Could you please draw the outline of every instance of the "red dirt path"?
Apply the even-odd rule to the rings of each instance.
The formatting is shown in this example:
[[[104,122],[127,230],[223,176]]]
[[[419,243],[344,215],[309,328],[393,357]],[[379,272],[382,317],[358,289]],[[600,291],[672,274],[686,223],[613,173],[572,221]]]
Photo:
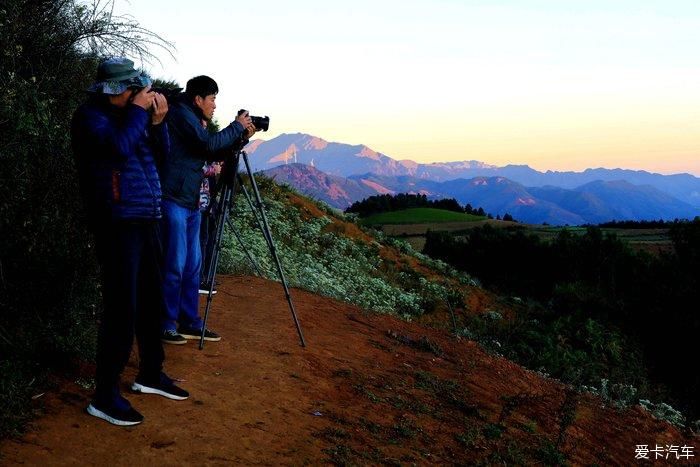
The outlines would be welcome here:
[[[576,393],[562,384],[540,376],[504,359],[488,355],[472,342],[453,338],[446,333],[388,317],[367,314],[352,306],[294,289],[292,293],[309,347],[301,349],[280,284],[252,277],[223,277],[213,304],[210,326],[225,337],[220,343],[208,343],[201,352],[193,341],[184,346],[167,346],[166,372],[185,381],[181,385],[192,393],[189,401],[175,402],[154,395],[126,395],[147,419],[141,426],[117,428],[83,413],[91,393],[70,380],[59,381],[57,389],[38,399],[45,411],[21,440],[4,440],[0,445],[1,465],[188,465],[315,464],[333,462],[339,464],[454,464],[495,463],[548,464],[565,457],[571,465],[634,465],[636,444],[691,445],[698,456],[699,440],[653,418],[639,408],[623,411],[603,406],[597,398]],[[127,382],[136,374],[133,360],[124,375]]]

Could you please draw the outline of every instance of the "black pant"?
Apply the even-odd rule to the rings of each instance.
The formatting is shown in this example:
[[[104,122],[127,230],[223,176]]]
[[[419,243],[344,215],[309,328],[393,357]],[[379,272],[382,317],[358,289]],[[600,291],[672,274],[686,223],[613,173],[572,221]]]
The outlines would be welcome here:
[[[160,337],[160,324],[163,312],[163,302],[159,267],[161,254],[158,226],[155,222],[106,221],[99,224],[95,230],[98,259],[102,270],[102,277],[104,309],[98,337],[95,402],[106,405],[119,404],[121,400],[119,386],[120,376],[129,358],[135,334],[138,342],[139,358],[139,381],[151,382],[159,380],[164,358],[164,353]]]
[[[201,277],[200,282],[204,284],[208,278],[207,275],[211,266],[211,262],[215,245],[216,230],[215,213],[213,209],[202,212],[200,228],[200,245],[202,253],[202,258]]]

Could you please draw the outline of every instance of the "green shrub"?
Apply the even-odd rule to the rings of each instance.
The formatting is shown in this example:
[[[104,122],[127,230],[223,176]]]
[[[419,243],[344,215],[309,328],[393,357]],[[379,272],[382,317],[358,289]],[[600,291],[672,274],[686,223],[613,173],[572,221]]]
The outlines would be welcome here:
[[[72,114],[85,97],[84,90],[93,79],[98,58],[124,53],[139,56],[150,56],[144,45],[164,45],[160,38],[139,26],[133,19],[111,16],[111,8],[102,1],[91,5],[71,0],[49,0],[38,2],[23,0],[4,0],[0,9],[0,178],[0,306],[0,400],[4,404],[0,414],[0,437],[16,431],[28,413],[27,397],[48,369],[67,368],[74,359],[93,357],[96,321],[100,311],[97,269],[90,237],[85,228],[70,140],[70,122]]]
[[[678,427],[684,427],[685,423],[685,417],[677,410],[665,403],[653,403],[648,400],[640,400],[639,402],[641,406],[652,414],[656,419],[664,420]]]
[[[328,217],[305,219],[299,210],[289,205],[285,195],[287,189],[273,184],[265,178],[256,176],[260,186],[270,227],[284,271],[290,285],[354,304],[364,309],[384,313],[392,313],[408,319],[430,311],[455,295],[449,287],[427,279],[410,270],[396,271],[393,265],[388,265],[380,258],[378,247],[324,229],[332,220]],[[250,273],[255,270],[246,256],[243,246],[255,259],[265,277],[278,281],[278,273],[264,238],[244,198],[238,197],[232,219],[242,239],[242,245],[229,229],[225,231],[219,270],[223,273]]]

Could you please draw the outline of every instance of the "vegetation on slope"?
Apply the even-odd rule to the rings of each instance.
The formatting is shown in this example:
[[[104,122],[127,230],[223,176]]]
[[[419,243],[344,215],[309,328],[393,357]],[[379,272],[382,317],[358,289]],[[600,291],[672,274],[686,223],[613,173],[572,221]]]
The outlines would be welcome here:
[[[70,116],[85,96],[84,91],[92,80],[99,57],[127,53],[133,56],[149,56],[148,45],[167,46],[159,37],[141,27],[132,19],[112,16],[110,0],[87,5],[74,0],[4,0],[0,11],[0,269],[0,436],[16,431],[28,415],[29,399],[48,369],[63,368],[74,359],[92,355],[99,294],[96,267],[90,241],[84,226],[69,136]]]
[[[502,320],[500,316],[476,317],[467,323],[466,335],[486,341],[494,340],[500,352],[531,368],[539,369],[571,383],[609,389],[615,387],[621,398],[635,403],[641,396],[670,401],[689,415],[696,418],[700,409],[697,398],[700,382],[697,372],[688,371],[688,366],[694,357],[700,322],[692,304],[699,301],[700,286],[697,273],[700,267],[700,221],[675,224],[670,232],[675,251],[656,256],[634,251],[614,235],[604,235],[598,228],[589,228],[584,235],[574,235],[563,229],[552,241],[544,241],[539,236],[521,231],[512,232],[487,226],[473,229],[458,237],[444,232],[429,233],[424,251],[478,277],[484,284],[504,294],[520,297],[512,304],[519,309],[514,320]]]
[[[356,231],[347,231],[354,225],[345,221],[342,214],[331,211],[326,205],[305,199],[287,187],[280,186],[268,179],[259,176],[269,222],[281,261],[291,285],[355,304],[367,310],[394,314],[410,319],[446,305],[457,306],[462,303],[458,284],[473,284],[471,278],[442,262],[420,255],[402,257],[390,244],[398,244],[382,236],[376,238],[354,227]],[[256,268],[247,257],[246,249],[267,278],[277,279],[278,275],[264,238],[244,197],[239,195],[232,218],[242,243],[230,229],[226,232],[220,267],[220,272],[256,274]],[[423,272],[412,263],[417,258],[425,266],[445,276],[439,277]]]

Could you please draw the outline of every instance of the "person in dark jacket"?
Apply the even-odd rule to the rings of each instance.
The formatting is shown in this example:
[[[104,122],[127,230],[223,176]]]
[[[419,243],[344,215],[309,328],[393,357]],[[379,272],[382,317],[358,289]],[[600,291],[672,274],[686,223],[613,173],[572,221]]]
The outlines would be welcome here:
[[[150,92],[150,79],[134,68],[132,60],[117,58],[104,61],[98,68],[97,82],[89,88],[90,98],[75,111],[72,122],[72,140],[89,227],[95,236],[98,261],[100,265],[104,308],[99,328],[96,363],[95,394],[87,409],[88,413],[116,425],[134,425],[142,422],[143,418],[120,393],[120,376],[129,358],[135,334],[138,341],[139,359],[139,372],[131,388],[135,392],[157,394],[176,400],[185,400],[189,395],[162,372],[164,355],[160,334],[160,322],[163,305],[159,267],[161,260],[159,221],[162,216],[162,192],[154,157],[167,157],[169,146],[168,130],[164,119],[169,107],[163,95]]]
[[[189,339],[199,339],[203,331],[205,340],[216,341],[221,339],[218,334],[208,329],[203,330],[203,324],[198,312],[199,302],[200,273],[202,260],[199,240],[201,216],[199,208],[200,189],[204,176],[203,167],[208,162],[221,160],[227,149],[233,149],[242,138],[250,138],[255,130],[247,113],[237,116],[233,122],[219,132],[211,133],[202,124],[202,120],[210,121],[216,108],[217,84],[211,77],[199,76],[188,81],[184,92],[171,106],[167,119],[170,131],[171,151],[161,166],[161,177],[163,193],[163,214],[162,228],[165,256],[163,293],[165,297],[166,314],[162,324],[162,342],[173,344],[184,344]]]

